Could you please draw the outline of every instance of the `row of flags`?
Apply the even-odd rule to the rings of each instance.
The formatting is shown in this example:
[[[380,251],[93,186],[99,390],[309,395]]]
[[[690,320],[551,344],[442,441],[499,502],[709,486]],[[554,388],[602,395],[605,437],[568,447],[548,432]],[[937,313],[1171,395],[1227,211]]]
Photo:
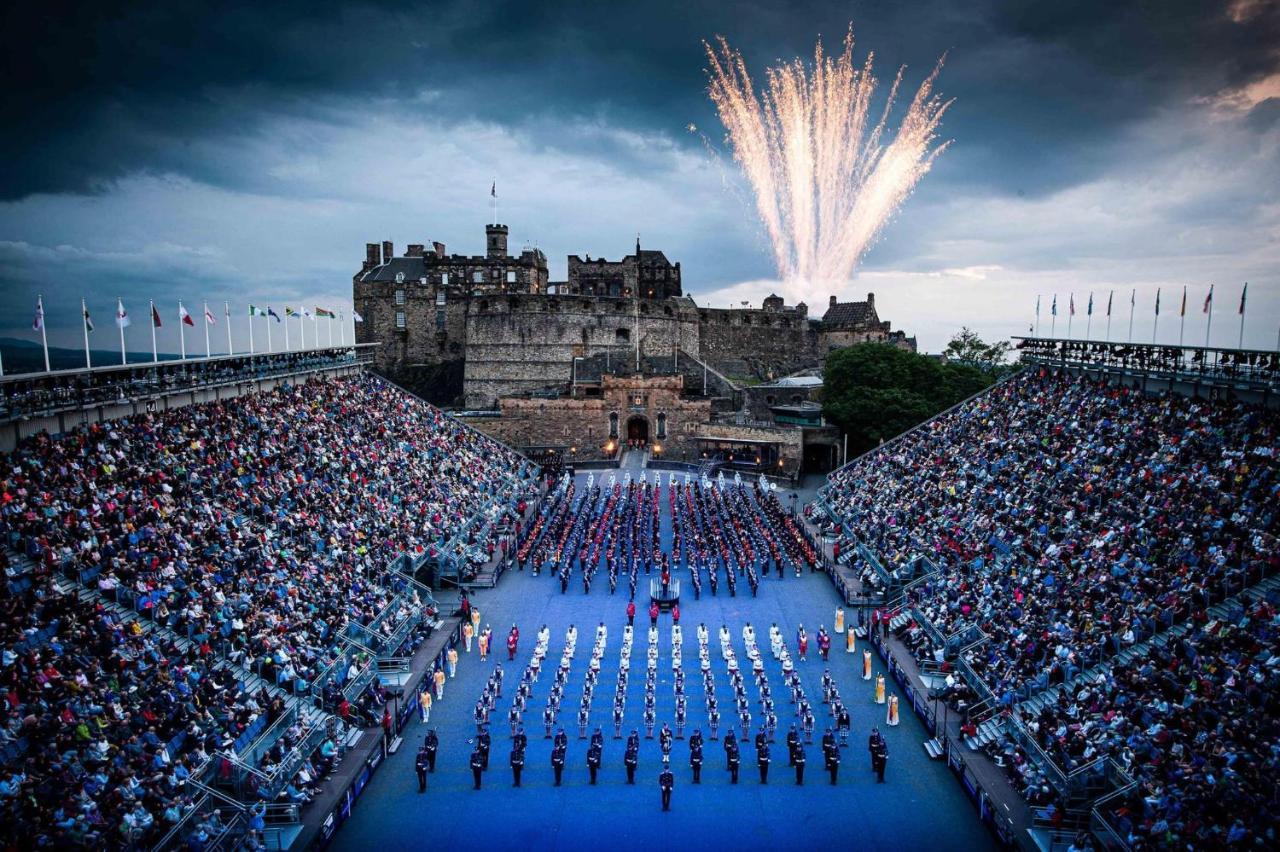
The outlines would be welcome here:
[[[1210,313],[1212,308],[1215,285],[1211,285],[1203,303],[1202,312],[1206,314]],[[1246,281],[1242,289],[1238,310],[1238,314],[1244,316],[1246,308],[1248,285]],[[1187,307],[1187,289],[1184,285],[1180,312],[1180,316],[1185,316]],[[1157,288],[1154,309],[1155,316],[1160,315],[1161,295],[1161,288]],[[1094,296],[1090,292],[1086,311],[1088,316],[1092,316],[1094,311]],[[1106,311],[1106,316],[1111,317],[1114,293],[1113,289],[1109,294]],[[1076,311],[1073,292],[1069,298],[1069,316],[1076,316]],[[1051,315],[1058,316],[1057,297],[1055,293],[1051,306]],[[1131,307],[1136,306],[1136,288],[1131,293]],[[1036,309],[1036,316],[1040,316],[1040,296],[1037,296]]]
[[[1202,302],[1202,313],[1207,315],[1205,347],[1208,346],[1210,325],[1212,320],[1215,287],[1211,284]],[[1237,314],[1241,317],[1240,341],[1239,346],[1243,349],[1243,331],[1247,302],[1248,282],[1242,285]],[[1154,344],[1161,310],[1162,288],[1157,288],[1154,303],[1154,319],[1152,340]],[[1181,345],[1188,305],[1188,288],[1184,284],[1179,315],[1183,319],[1179,337],[1179,345]],[[1112,315],[1115,290],[1108,293],[1105,315],[1108,319],[1108,340],[1110,319]],[[1130,301],[1130,339],[1132,339],[1133,314],[1136,308],[1136,289],[1132,289]],[[1041,313],[1041,297],[1037,295],[1035,312],[1036,324],[1033,328],[1033,332],[1038,335],[1039,331],[1038,327]],[[1069,320],[1077,314],[1074,293],[1070,293],[1067,311]],[[1090,292],[1085,310],[1090,322],[1094,312],[1094,294]],[[1050,312],[1056,325],[1056,318],[1059,314],[1057,294],[1053,294]]]
[[[284,318],[270,306],[263,308],[252,304],[248,306],[249,328],[249,353],[254,354],[253,318],[267,318],[268,352],[274,351],[271,342],[270,319],[279,323],[288,318],[299,318],[303,349],[306,345],[306,329],[303,320],[338,319],[341,342],[345,346],[344,313],[315,305],[314,310],[301,305],[297,307],[283,306]],[[32,328],[40,332],[46,371],[50,369],[47,338],[45,309],[42,295],[37,297]],[[120,333],[121,363],[127,362],[124,330],[133,324],[122,299],[118,299],[114,319]],[[177,306],[177,324],[180,334],[181,358],[186,358],[185,327],[196,328],[196,319],[180,300]],[[96,330],[96,325],[84,299],[81,306],[86,366],[91,368],[89,334]],[[219,324],[216,316],[205,301],[202,311],[205,331],[206,357],[212,357],[210,329]],[[154,301],[149,306],[153,361],[158,360],[155,330],[164,326],[164,321]],[[231,311],[229,303],[224,302],[224,311],[227,333],[227,354],[233,354],[231,330]],[[284,325],[286,349],[290,349],[288,323]],[[328,345],[333,345],[332,323],[328,323]],[[361,324],[364,318],[354,309],[351,318]],[[313,331],[318,346],[319,329]]]

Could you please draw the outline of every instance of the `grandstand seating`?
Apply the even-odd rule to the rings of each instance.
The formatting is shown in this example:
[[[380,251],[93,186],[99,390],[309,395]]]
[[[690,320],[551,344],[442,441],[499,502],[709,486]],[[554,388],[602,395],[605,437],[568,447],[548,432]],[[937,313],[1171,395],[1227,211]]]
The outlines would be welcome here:
[[[1033,805],[1060,803],[1075,792],[1086,799],[1105,763],[1134,781],[1099,814],[1106,828],[1134,847],[1190,843],[1199,848],[1274,839],[1274,804],[1274,774],[1280,755],[1277,653],[1273,583],[1280,561],[1276,537],[1280,421],[1274,412],[1232,401],[1156,395],[1034,367],[836,471],[809,513],[839,539],[840,559],[889,597],[890,625],[922,662],[945,662],[956,675],[942,696],[965,715],[965,742],[992,755]]]
[[[7,594],[0,603],[0,641],[7,695],[0,732],[0,842],[109,847],[153,846],[174,830],[174,841],[228,831],[247,811],[235,801],[303,803],[340,756],[344,725],[380,720],[383,695],[375,658],[413,647],[426,604],[414,582],[396,570],[402,553],[462,555],[485,544],[527,466],[513,453],[370,375],[282,386],[276,390],[29,438],[0,462],[0,528]]]

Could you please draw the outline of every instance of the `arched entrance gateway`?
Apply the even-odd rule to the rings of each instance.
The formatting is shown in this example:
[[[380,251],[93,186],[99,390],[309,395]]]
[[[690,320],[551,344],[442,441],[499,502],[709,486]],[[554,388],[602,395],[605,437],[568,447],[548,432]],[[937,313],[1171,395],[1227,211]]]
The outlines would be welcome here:
[[[638,445],[647,444],[649,439],[649,425],[646,417],[640,416],[633,416],[627,420],[627,440]]]

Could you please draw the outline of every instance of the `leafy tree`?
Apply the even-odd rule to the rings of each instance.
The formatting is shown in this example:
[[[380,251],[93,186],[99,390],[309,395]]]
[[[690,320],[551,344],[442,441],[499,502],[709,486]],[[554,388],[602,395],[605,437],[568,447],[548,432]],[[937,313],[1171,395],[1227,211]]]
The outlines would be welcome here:
[[[942,351],[947,360],[975,366],[989,373],[1002,373],[1007,366],[1005,362],[1011,348],[1010,342],[1004,340],[990,345],[982,340],[977,333],[963,326]]]
[[[990,385],[993,380],[991,375],[973,366],[947,362],[880,343],[863,343],[834,352],[827,358],[824,374],[824,416],[848,434],[850,456],[873,448]]]

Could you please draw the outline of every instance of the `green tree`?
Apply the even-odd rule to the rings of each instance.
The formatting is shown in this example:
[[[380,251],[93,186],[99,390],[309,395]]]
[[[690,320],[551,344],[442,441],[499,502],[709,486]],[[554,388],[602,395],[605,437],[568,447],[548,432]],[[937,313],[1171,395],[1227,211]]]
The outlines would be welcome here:
[[[873,448],[990,385],[994,378],[988,373],[970,365],[947,362],[884,344],[863,343],[833,352],[826,362],[824,373],[824,416],[848,435],[850,456]]]
[[[990,373],[1002,373],[1008,365],[1005,363],[1011,348],[1009,341],[1000,341],[990,345],[979,337],[977,333],[965,326],[953,337],[943,351],[944,356],[950,361],[971,365]]]

